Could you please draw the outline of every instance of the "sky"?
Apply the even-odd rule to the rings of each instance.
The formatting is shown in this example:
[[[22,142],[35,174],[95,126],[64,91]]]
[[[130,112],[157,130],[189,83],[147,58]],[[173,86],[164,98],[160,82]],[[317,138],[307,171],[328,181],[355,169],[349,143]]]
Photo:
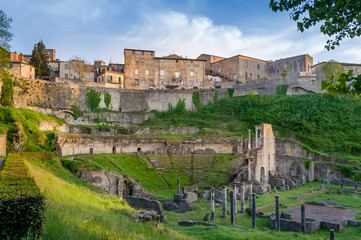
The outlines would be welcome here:
[[[240,54],[266,60],[274,60],[309,53],[314,59],[314,64],[319,62],[332,60],[351,63],[361,63],[361,38],[344,39],[336,50],[327,51],[324,47],[328,38],[321,33],[318,25],[302,33],[297,30],[296,23],[289,18],[289,13],[273,12],[269,7],[269,0],[112,0],[59,0],[55,1],[27,0],[0,0],[0,9],[13,19],[11,32],[15,35],[10,43],[11,51],[15,51],[30,55],[35,43],[43,39],[46,47],[56,50],[56,57],[64,61],[68,60],[75,56],[80,57],[91,63],[95,60],[102,60],[106,62],[120,63],[124,62],[123,48],[152,50],[156,51],[156,56],[161,57],[174,53],[184,57],[195,58],[203,53],[225,57],[229,57]]]

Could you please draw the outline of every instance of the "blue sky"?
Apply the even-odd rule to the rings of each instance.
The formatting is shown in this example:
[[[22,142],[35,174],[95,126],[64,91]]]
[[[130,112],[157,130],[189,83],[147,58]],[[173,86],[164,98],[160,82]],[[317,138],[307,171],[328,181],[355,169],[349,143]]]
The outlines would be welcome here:
[[[67,60],[77,55],[91,62],[95,59],[123,63],[123,49],[128,48],[156,50],[156,56],[167,55],[171,53],[194,58],[203,53],[213,54],[225,57],[241,54],[267,60],[272,60],[307,53],[314,57],[314,63],[333,59],[343,62],[350,62],[361,63],[361,38],[344,40],[336,50],[327,52],[324,48],[327,38],[319,32],[319,28],[315,27],[303,33],[297,32],[296,23],[290,20],[288,13],[274,13],[268,8],[269,0],[127,0],[60,0],[56,1],[26,0],[0,0],[0,9],[13,18],[11,31],[14,35],[10,50],[30,54],[35,43],[42,39],[48,48],[56,49],[58,59]]]

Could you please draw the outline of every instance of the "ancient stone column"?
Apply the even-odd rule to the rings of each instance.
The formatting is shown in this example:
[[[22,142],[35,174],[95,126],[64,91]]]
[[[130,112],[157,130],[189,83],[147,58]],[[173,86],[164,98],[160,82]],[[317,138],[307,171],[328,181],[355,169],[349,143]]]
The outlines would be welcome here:
[[[343,186],[344,187],[342,182],[341,185],[341,190],[343,190]]]
[[[249,209],[252,209],[252,184],[249,185],[248,199],[249,205]]]
[[[311,185],[310,187],[310,193],[314,192],[313,191],[313,187]]]
[[[223,187],[222,192],[223,197],[222,210],[222,218],[227,218],[227,188],[225,187]]]
[[[248,149],[251,150],[251,129],[248,129]]]
[[[330,229],[330,240],[334,240],[334,229]]]
[[[212,188],[211,191],[211,220],[215,220],[215,209],[214,194],[214,188]]]
[[[240,211],[241,213],[245,213],[245,192],[244,185],[245,184],[241,183],[240,188]]]
[[[181,192],[180,188],[181,189],[180,183],[180,179],[178,179],[177,182],[177,194],[180,194]]]
[[[236,205],[237,195],[237,185],[235,184],[233,184],[233,189],[234,193],[233,198],[235,199],[233,199],[235,204],[234,209],[234,213],[236,217],[237,214],[237,209]]]
[[[322,182],[320,188],[320,190],[323,190],[324,188],[324,182]]]
[[[305,206],[303,203],[301,206],[301,233],[302,231],[305,235],[306,231],[306,217],[305,210]]]
[[[235,207],[234,196],[234,191],[232,190],[230,191],[231,207],[231,224],[233,225],[235,222],[235,216],[234,214],[235,210],[234,212]]]
[[[251,159],[248,159],[248,181],[252,181],[251,168]]]
[[[280,230],[280,218],[279,203],[279,195],[276,195],[275,198],[276,202],[275,203],[275,213],[276,217],[275,222],[275,226],[276,232],[279,232]]]
[[[330,169],[327,169],[327,181],[328,189],[330,189]]]
[[[255,229],[256,227],[256,193],[252,193],[252,229]]]
[[[359,185],[355,184],[355,193],[359,192],[358,191],[358,186]]]

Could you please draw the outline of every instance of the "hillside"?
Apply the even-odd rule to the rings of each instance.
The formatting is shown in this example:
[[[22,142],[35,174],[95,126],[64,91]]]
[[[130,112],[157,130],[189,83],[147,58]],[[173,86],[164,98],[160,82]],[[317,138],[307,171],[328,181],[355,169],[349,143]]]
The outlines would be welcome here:
[[[350,157],[350,155],[359,155],[361,152],[361,126],[359,122],[361,118],[361,100],[359,97],[345,96],[341,96],[337,98],[332,97],[326,94],[286,96],[262,96],[250,94],[244,97],[235,97],[228,99],[222,99],[218,100],[213,104],[210,103],[205,106],[201,106],[197,111],[185,111],[182,101],[179,101],[177,105],[166,112],[156,112],[154,117],[146,121],[143,125],[154,127],[183,126],[193,126],[198,127],[202,130],[194,136],[199,136],[215,138],[228,137],[239,137],[241,134],[246,135],[246,129],[251,128],[253,129],[255,125],[263,123],[271,123],[277,137],[288,138],[294,135],[301,142],[312,151],[319,151],[328,154],[341,157]]]

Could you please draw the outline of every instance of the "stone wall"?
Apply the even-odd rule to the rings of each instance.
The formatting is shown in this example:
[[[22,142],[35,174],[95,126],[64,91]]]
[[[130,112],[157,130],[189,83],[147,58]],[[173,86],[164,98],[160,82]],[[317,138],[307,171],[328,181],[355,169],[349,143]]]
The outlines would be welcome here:
[[[5,157],[6,155],[6,144],[7,140],[6,142],[7,138],[6,140],[7,136],[7,134],[6,133],[4,134],[0,134],[0,156],[1,156]]]
[[[58,153],[62,156],[81,154],[119,153],[153,153],[157,154],[172,153],[233,153],[235,149],[242,150],[243,140],[234,141],[228,140],[205,140],[201,139],[191,140],[184,140],[178,143],[172,143],[168,142],[164,139],[152,138],[141,138],[118,136],[98,136],[79,134],[63,134],[57,133],[55,136],[56,144]]]

